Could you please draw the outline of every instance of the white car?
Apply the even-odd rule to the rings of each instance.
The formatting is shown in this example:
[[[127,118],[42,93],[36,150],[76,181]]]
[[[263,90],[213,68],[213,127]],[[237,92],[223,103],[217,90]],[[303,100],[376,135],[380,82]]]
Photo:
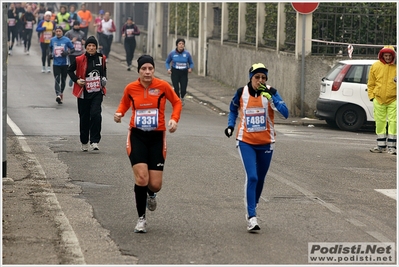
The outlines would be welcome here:
[[[337,126],[342,130],[351,131],[356,131],[368,122],[374,122],[373,111],[373,103],[368,99],[367,84],[370,67],[376,60],[344,60],[339,62],[321,79],[320,93],[316,107],[315,115],[320,119],[324,119],[328,125]]]

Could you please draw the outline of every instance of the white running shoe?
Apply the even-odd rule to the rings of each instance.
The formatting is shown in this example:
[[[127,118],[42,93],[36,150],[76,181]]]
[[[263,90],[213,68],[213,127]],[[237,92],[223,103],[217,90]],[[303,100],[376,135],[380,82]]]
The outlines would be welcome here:
[[[49,65],[47,68],[47,73],[50,73],[51,71],[51,67]]]
[[[153,211],[156,209],[157,205],[156,194],[153,195],[155,196],[151,196],[147,195],[147,206],[148,210]]]
[[[375,147],[371,149],[370,148],[370,152],[375,153],[380,153],[387,152],[387,151],[386,147],[383,147],[377,146]]]
[[[146,220],[144,216],[143,216],[139,218],[135,228],[134,231],[136,233],[144,233],[148,232],[146,230]]]
[[[251,217],[251,218],[247,220],[247,231],[252,232],[254,232],[260,230],[260,228],[257,222],[257,218],[255,217]]]
[[[12,50],[9,50],[8,55],[12,55]]]
[[[89,144],[87,143],[85,144],[81,144],[81,149],[83,152],[87,152],[89,148]]]
[[[391,155],[396,155],[396,148],[392,147],[388,147],[387,153]]]
[[[43,65],[42,70],[42,71],[40,72],[45,73],[46,69]]]
[[[98,143],[92,143],[91,145],[91,149],[97,151],[99,150]]]

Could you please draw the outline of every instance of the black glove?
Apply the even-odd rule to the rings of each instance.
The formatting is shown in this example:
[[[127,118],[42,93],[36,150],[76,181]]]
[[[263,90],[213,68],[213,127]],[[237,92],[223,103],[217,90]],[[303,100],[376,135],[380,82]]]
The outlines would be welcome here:
[[[374,99],[375,98],[373,98],[369,100],[371,101],[372,103]]]
[[[53,54],[50,52],[48,56],[51,61],[53,58]]]
[[[225,129],[225,135],[229,138],[232,136],[234,129],[233,127],[229,126]]]
[[[65,50],[63,50],[61,54],[62,57],[65,57],[69,55],[69,52]]]

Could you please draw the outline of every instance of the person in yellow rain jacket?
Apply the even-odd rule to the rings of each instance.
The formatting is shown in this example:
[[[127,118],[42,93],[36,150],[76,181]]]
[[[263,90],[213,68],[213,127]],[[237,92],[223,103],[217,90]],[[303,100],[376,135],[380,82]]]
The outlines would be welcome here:
[[[373,102],[374,116],[376,127],[375,131],[377,135],[377,146],[369,150],[372,152],[377,153],[388,152],[389,154],[396,155],[397,117],[396,111],[397,111],[397,81],[396,53],[393,46],[386,46],[379,51],[378,58],[379,60],[372,65],[370,69],[368,81],[368,98]],[[387,135],[386,126],[388,122],[388,133]]]

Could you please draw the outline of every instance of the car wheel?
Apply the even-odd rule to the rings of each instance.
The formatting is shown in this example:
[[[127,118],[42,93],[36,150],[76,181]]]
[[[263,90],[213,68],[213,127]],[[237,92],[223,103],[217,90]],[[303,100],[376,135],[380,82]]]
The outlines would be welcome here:
[[[324,120],[326,121],[327,125],[328,125],[333,128],[338,128],[336,121],[329,119]]]
[[[336,117],[336,123],[338,127],[342,130],[349,131],[356,131],[361,128],[360,127],[364,125],[365,121],[365,113],[363,109],[357,106],[353,105],[345,105],[338,110]]]

